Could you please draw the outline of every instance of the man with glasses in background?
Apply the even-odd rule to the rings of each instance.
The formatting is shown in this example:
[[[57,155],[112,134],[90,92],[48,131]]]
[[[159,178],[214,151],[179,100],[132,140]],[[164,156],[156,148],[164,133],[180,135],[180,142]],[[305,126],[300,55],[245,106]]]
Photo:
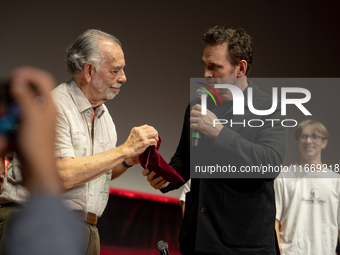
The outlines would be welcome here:
[[[295,136],[301,154],[299,162],[292,165],[280,174],[280,176],[274,181],[276,208],[276,224],[275,224],[280,246],[281,254],[288,255],[298,254],[311,255],[313,254],[324,255],[336,254],[337,241],[340,225],[339,199],[340,187],[339,179],[340,175],[334,172],[339,171],[339,165],[327,165],[322,163],[321,158],[321,153],[328,143],[329,134],[323,124],[316,120],[305,120],[298,125],[295,132]]]

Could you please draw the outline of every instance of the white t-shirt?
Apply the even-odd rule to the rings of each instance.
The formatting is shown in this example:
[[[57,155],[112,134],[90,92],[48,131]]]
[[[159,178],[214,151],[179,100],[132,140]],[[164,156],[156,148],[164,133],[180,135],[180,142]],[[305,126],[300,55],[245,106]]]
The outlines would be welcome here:
[[[187,181],[183,186],[183,188],[180,196],[179,201],[181,201],[185,202],[186,194],[186,193],[190,191],[190,188],[191,180]]]
[[[291,166],[289,174],[282,172],[274,183],[276,206],[276,219],[280,221],[280,244],[283,255],[336,255],[335,251],[337,243],[340,218],[339,204],[340,188],[339,178],[340,174],[330,172],[328,168],[324,171],[328,171],[326,179],[325,174],[321,172],[313,172],[299,171],[300,165],[296,164]],[[299,173],[294,174],[294,167]]]

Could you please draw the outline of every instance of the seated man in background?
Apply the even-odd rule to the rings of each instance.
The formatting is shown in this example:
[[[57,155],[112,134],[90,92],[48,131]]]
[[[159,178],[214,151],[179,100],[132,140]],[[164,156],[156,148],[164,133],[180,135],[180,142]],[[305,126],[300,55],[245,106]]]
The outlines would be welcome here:
[[[279,241],[281,251],[283,255],[332,255],[336,254],[336,250],[338,235],[340,227],[340,214],[339,207],[340,189],[339,174],[330,171],[336,168],[331,169],[321,162],[321,153],[328,143],[329,134],[323,124],[316,120],[305,120],[298,125],[295,132],[295,136],[301,154],[299,162],[290,166],[289,172],[282,172],[278,178],[274,181],[276,208],[276,223],[275,225]]]
[[[51,75],[44,71],[28,67],[18,69],[13,72],[11,86],[13,96],[18,104],[22,117],[16,137],[15,145],[17,154],[21,161],[23,172],[23,184],[32,195],[26,206],[18,208],[18,213],[14,215],[12,221],[6,222],[7,234],[4,243],[3,254],[17,255],[21,254],[32,255],[55,255],[60,254],[81,255],[85,241],[81,231],[81,225],[74,215],[65,208],[58,195],[62,190],[61,182],[57,172],[54,154],[55,128],[56,111],[50,93],[55,84],[54,80]],[[0,156],[14,142],[3,134],[0,134]],[[37,103],[34,99],[36,95],[31,90],[31,83],[44,98],[44,102]],[[4,223],[0,223],[3,228]]]

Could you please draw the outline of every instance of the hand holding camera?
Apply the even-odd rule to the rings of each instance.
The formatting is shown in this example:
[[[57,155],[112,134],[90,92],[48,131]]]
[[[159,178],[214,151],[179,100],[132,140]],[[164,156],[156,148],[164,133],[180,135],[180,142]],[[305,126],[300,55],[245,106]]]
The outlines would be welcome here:
[[[0,107],[0,112],[4,113],[9,122],[6,130],[1,133],[3,140],[5,135],[10,141],[9,144],[12,144],[11,140],[14,140],[15,148],[22,166],[22,172],[24,179],[24,184],[31,192],[40,191],[46,191],[54,193],[59,192],[61,187],[56,169],[54,154],[55,124],[56,112],[50,92],[55,86],[54,78],[48,72],[32,67],[22,67],[13,71],[10,81],[1,86],[3,102]],[[39,94],[40,99],[36,100]]]

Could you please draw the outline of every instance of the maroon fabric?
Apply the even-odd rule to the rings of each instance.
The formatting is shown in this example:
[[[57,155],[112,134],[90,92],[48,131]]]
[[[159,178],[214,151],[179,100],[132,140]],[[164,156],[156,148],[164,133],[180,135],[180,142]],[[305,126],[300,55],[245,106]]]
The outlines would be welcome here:
[[[166,162],[158,152],[157,152],[160,146],[161,142],[161,138],[159,136],[159,140],[156,148],[153,146],[149,146],[139,157],[140,163],[144,169],[149,169],[147,170],[153,171],[157,174],[161,176],[166,180],[170,182],[184,182],[183,178],[170,166],[166,163]]]

